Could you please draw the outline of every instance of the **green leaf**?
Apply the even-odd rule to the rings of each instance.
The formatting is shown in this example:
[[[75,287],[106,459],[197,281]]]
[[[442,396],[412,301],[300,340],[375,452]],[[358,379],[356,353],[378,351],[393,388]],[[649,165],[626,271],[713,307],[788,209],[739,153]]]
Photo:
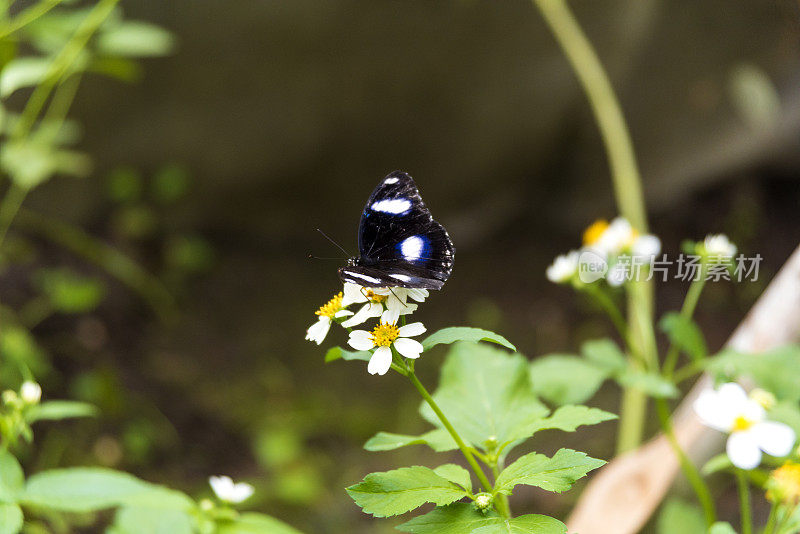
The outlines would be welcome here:
[[[57,172],[79,176],[87,174],[91,167],[90,160],[83,154],[67,150],[60,150],[48,144],[27,140],[5,142],[0,149],[0,165],[18,186],[27,190],[34,188],[48,179]]]
[[[456,449],[457,445],[448,432],[443,429],[435,429],[418,436],[405,435],[383,432],[378,433],[367,441],[363,448],[369,451],[387,451],[411,445],[423,444],[428,446],[437,452],[443,452]]]
[[[455,464],[444,464],[434,469],[435,473],[443,478],[460,486],[470,493],[472,489],[472,485],[470,473],[464,468]]]
[[[94,417],[98,413],[96,407],[87,403],[75,401],[56,400],[44,402],[38,405],[32,406],[26,411],[25,416],[26,421],[30,424],[44,420],[58,420],[70,418],[89,417]]]
[[[131,56],[136,57],[161,56],[171,53],[174,47],[174,38],[168,31],[149,23],[137,21],[125,21],[103,32],[97,39],[97,45],[100,51],[113,56]]]
[[[726,350],[709,359],[708,370],[719,377],[735,379],[745,377],[753,380],[757,386],[771,392],[780,400],[795,402],[800,401],[800,390],[797,386],[800,381],[800,346],[790,345],[760,354],[739,353],[733,350]]]
[[[621,386],[638,389],[651,396],[659,398],[673,398],[677,396],[679,392],[673,383],[665,378],[658,374],[628,367],[619,374],[616,379]]]
[[[30,477],[20,498],[22,504],[30,505],[70,512],[88,512],[120,506],[143,507],[161,509],[186,510],[193,506],[193,501],[182,493],[145,482],[129,474],[104,468],[68,468],[45,471]]]
[[[385,472],[370,473],[361,482],[346,489],[348,493],[364,512],[379,517],[386,517],[404,513],[430,502],[440,506],[449,504],[468,495],[464,490],[425,466],[412,466]]]
[[[0,503],[16,503],[24,485],[24,474],[22,468],[17,460],[11,453],[6,450],[0,450]]]
[[[534,392],[540,397],[556,405],[575,404],[584,402],[593,396],[599,389],[602,384],[610,375],[608,371],[593,363],[577,356],[569,355],[553,354],[538,358],[530,364],[530,377]]]
[[[476,343],[482,341],[492,342],[503,346],[515,352],[517,348],[505,338],[500,335],[487,330],[469,327],[449,327],[440,330],[427,337],[422,343],[424,350],[427,351],[439,344],[451,344],[459,341],[472,342]]]
[[[689,504],[677,499],[671,499],[666,502],[662,508],[657,521],[657,530],[658,534],[706,534],[706,525],[702,512],[697,506]]]
[[[439,387],[433,396],[440,408],[444,412],[461,437],[476,447],[486,450],[486,441],[492,439],[504,443],[517,437],[520,429],[547,415],[548,409],[541,404],[531,388],[527,362],[521,355],[504,351],[484,344],[458,343],[451,348],[444,363]],[[423,403],[421,409],[422,416],[437,427],[442,427],[439,419],[427,404]]]
[[[672,343],[689,356],[692,360],[697,361],[704,359],[708,354],[707,348],[703,334],[697,325],[691,318],[681,316],[679,313],[671,312],[664,315],[659,323],[660,329],[666,333]]]
[[[16,534],[22,530],[24,518],[21,508],[17,504],[0,503],[0,534]]]
[[[599,409],[582,406],[569,405],[560,407],[552,414],[548,417],[539,420],[533,423],[525,429],[525,435],[518,438],[526,438],[541,430],[550,429],[555,429],[573,433],[579,426],[592,425],[617,418],[616,415]]]
[[[530,514],[519,516],[508,520],[499,519],[496,524],[480,527],[472,531],[471,534],[566,534],[567,528],[565,524],[558,520],[548,516],[536,514]]]
[[[42,57],[24,57],[11,60],[5,65],[0,73],[0,97],[6,98],[18,89],[35,86],[41,83],[47,74],[51,64],[50,58]]]
[[[396,527],[399,531],[415,534],[463,534],[470,533],[479,528],[485,526],[495,524],[502,519],[496,513],[491,511],[485,514],[478,511],[471,503],[455,503],[448,506],[438,507],[426,514],[413,519]]]
[[[187,512],[176,510],[155,510],[151,508],[144,508],[124,507],[117,511],[113,525],[107,534],[193,534],[195,530],[192,518]]]
[[[612,374],[618,373],[627,367],[627,359],[616,343],[609,339],[606,338],[584,342],[581,347],[581,351],[585,358]]]
[[[372,355],[370,351],[358,351],[356,352],[348,351],[337,346],[338,347],[333,347],[326,352],[325,359],[325,364],[339,359],[343,359],[347,361],[354,360],[369,361]]]
[[[552,458],[536,453],[530,453],[523,456],[503,470],[498,477],[495,486],[495,490],[500,493],[511,494],[514,487],[521,484],[535,486],[553,492],[562,492],[568,490],[576,481],[584,476],[590,471],[604,465],[605,461],[589,457],[585,453],[567,449],[560,449]]]
[[[40,289],[47,297],[55,310],[65,313],[81,313],[90,311],[96,308],[105,295],[105,287],[101,280],[83,276],[66,269],[48,269],[37,272],[36,281]]]
[[[725,471],[734,467],[727,454],[723,453],[715,456],[708,460],[701,469],[701,473],[705,476],[707,476],[720,471]]]
[[[263,514],[250,512],[240,514],[234,522],[221,524],[216,532],[221,534],[302,534],[298,530],[272,517]]]

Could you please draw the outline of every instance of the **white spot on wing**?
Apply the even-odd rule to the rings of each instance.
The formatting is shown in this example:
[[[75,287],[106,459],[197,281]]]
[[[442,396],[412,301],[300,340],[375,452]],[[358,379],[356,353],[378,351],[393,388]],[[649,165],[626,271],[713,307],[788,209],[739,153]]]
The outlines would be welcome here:
[[[406,275],[400,274],[390,274],[389,276],[398,280],[402,281],[407,282],[411,281],[411,277]]]
[[[389,177],[391,178],[387,178],[384,182],[384,184],[390,184],[390,185],[398,182],[399,180],[398,178],[394,177]]]
[[[411,208],[411,201],[404,198],[400,198],[396,199],[386,199],[375,202],[371,205],[371,209],[375,211],[392,214],[401,214],[407,211]]]
[[[401,253],[405,259],[415,259],[421,257],[425,244],[425,240],[419,236],[410,236],[400,243],[400,249]]]
[[[373,283],[380,283],[381,281],[380,279],[359,273],[345,270],[344,272],[349,276],[357,278]]]

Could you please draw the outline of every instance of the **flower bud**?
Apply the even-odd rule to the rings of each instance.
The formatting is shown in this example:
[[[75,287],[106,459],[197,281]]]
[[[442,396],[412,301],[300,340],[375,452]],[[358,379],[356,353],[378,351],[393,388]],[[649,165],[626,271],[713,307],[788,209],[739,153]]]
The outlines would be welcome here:
[[[38,404],[41,399],[42,389],[38,383],[31,381],[25,381],[22,385],[20,391],[20,396],[26,404]]]
[[[788,462],[782,466],[774,470],[771,474],[766,484],[767,491],[766,496],[768,500],[776,504],[782,504],[793,507],[800,504],[800,464]]]
[[[8,405],[12,405],[17,403],[19,398],[16,392],[11,390],[6,390],[2,392],[2,400],[4,404]]]
[[[493,502],[493,498],[491,494],[487,493],[479,493],[475,498],[475,504],[479,510],[486,510],[491,506]]]
[[[754,388],[750,393],[750,398],[762,406],[765,410],[769,410],[774,407],[777,401],[775,395],[768,391],[758,388]]]

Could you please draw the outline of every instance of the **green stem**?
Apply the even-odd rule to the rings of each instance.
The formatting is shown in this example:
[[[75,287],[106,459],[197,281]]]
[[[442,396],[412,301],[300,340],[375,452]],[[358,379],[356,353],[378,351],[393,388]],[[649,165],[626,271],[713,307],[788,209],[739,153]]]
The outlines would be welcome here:
[[[775,530],[776,523],[779,507],[774,503],[772,503],[771,506],[767,522],[764,529],[763,534],[774,534]]]
[[[71,226],[62,221],[53,220],[41,214],[21,209],[17,219],[19,226],[26,230],[34,232],[60,245],[100,267],[140,294],[152,307],[162,320],[168,321],[176,316],[177,312],[173,298],[159,280],[150,274],[135,262],[119,251],[103,242],[92,237],[76,227]]]
[[[599,128],[608,157],[617,205],[620,212],[639,232],[646,233],[648,227],[641,181],[632,141],[621,108],[610,81],[593,47],[570,10],[565,0],[532,0],[542,14],[570,64],[585,93]],[[636,292],[636,296],[629,296],[630,336],[633,352],[639,354],[647,361],[656,361],[655,339],[652,327],[652,305],[653,297],[652,284],[645,282],[637,282],[633,285],[643,285]],[[641,442],[646,412],[646,398],[644,393],[635,389],[627,388],[623,396],[617,450],[621,452],[634,448]]]
[[[741,528],[742,534],[752,534],[752,523],[750,501],[749,486],[746,473],[744,470],[736,468],[736,475],[737,489],[739,497],[740,507]]]
[[[609,79],[594,49],[569,8],[565,0],[533,0],[549,26],[580,82],[594,114],[604,142],[611,169],[617,203],[621,214],[636,228],[642,232],[647,232],[647,221],[640,177],[632,142],[621,108]]]
[[[496,501],[499,513],[505,517],[511,518],[511,512],[509,500],[507,495],[502,493],[497,495]],[[491,465],[494,480],[496,480],[499,475],[501,470],[496,459]]]
[[[680,313],[680,317],[682,321],[687,321],[693,317],[696,308],[701,294],[705,284],[705,263],[703,262],[700,267],[700,272],[698,278],[692,281],[683,303]],[[671,342],[665,358],[662,372],[664,376],[671,378],[676,365],[680,351],[680,347],[673,342]]]
[[[618,332],[626,346],[630,347],[628,329],[627,324],[619,308],[613,300],[603,289],[599,284],[590,283],[583,286],[588,294],[593,298],[600,307],[606,313]]]
[[[680,446],[674,433],[670,416],[670,412],[666,400],[660,398],[655,401],[658,414],[662,429],[679,461],[682,470],[687,479],[690,483],[703,509],[706,522],[709,527],[715,522],[716,518],[715,506],[708,487],[697,469],[688,458]]]
[[[6,24],[0,30],[0,39],[3,39],[39,18],[55,7],[60,4],[63,0],[46,0],[24,10]]]
[[[0,248],[1,248],[12,222],[16,216],[27,194],[27,190],[12,183],[6,192],[0,205]]]
[[[703,371],[704,369],[704,362],[698,361],[693,361],[676,370],[673,374],[672,381],[677,385],[689,378]]]
[[[413,370],[408,369],[407,376],[412,383],[437,416],[456,443],[472,469],[487,492],[492,492],[493,487],[468,447],[444,414],[430,394],[417,377]]]
[[[78,58],[92,36],[111,13],[119,0],[100,0],[85,17],[73,35],[52,62],[42,82],[35,88],[22,112],[13,133],[13,138],[18,139],[24,138],[30,131],[55,86],[61,81]]]

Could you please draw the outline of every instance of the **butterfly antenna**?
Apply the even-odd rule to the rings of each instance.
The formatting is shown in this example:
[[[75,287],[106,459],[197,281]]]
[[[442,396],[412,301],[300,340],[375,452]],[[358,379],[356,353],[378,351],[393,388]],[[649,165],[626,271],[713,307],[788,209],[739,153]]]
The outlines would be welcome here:
[[[324,232],[319,228],[317,228],[317,231],[321,234],[330,242],[342,251],[347,257],[351,256],[341,245],[330,237]]]
[[[389,289],[388,287],[389,291],[395,296],[395,298],[402,303],[404,307],[408,308],[409,307],[408,304],[403,302],[393,290],[390,286]]]
[[[322,257],[316,256],[309,252],[308,257],[309,259],[313,259],[318,260],[316,259],[323,260],[335,260],[340,261],[344,258],[338,257]]]

